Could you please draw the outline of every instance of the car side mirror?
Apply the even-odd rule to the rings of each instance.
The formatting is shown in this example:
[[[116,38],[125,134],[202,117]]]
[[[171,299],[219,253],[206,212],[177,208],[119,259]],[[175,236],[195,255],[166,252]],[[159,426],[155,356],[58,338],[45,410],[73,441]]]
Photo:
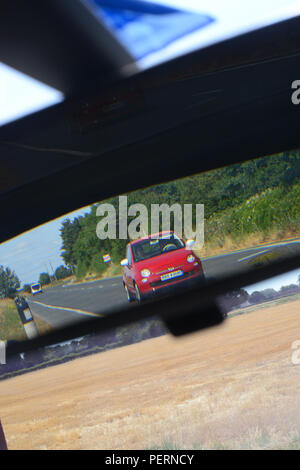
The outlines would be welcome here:
[[[129,264],[128,259],[126,258],[124,259],[120,262],[120,263],[122,267],[128,266]]]
[[[193,239],[190,239],[186,241],[186,247],[191,248],[194,246],[195,242]]]

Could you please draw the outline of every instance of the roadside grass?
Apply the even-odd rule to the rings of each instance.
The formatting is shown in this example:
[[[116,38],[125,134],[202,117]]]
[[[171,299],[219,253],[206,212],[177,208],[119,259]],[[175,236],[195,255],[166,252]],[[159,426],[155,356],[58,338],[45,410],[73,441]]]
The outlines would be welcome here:
[[[214,214],[205,221],[205,244],[201,252],[201,256],[211,256],[239,249],[248,248],[266,243],[279,242],[283,241],[287,239],[299,237],[300,229],[300,220],[298,208],[300,200],[300,184],[294,184],[288,193],[283,187],[270,188],[260,193],[256,194],[239,204]]]
[[[195,250],[200,257],[208,257],[220,255],[233,251],[259,247],[260,245],[285,242],[294,238],[299,238],[299,232],[295,232],[287,231],[283,233],[280,231],[274,231],[266,235],[264,232],[259,232],[239,237],[232,237],[228,235],[219,240],[213,239],[205,241],[203,248],[199,250]]]
[[[295,301],[300,300],[300,294],[295,294],[293,295],[288,295],[285,297],[280,298],[272,300],[269,300],[261,303],[250,305],[246,307],[240,308],[229,312],[228,317],[233,317],[245,314],[248,314],[259,309],[263,309],[273,307],[277,305],[283,304]]]
[[[167,441],[162,441],[164,442],[160,445],[154,446],[145,450],[180,450],[180,446],[179,446],[175,443],[171,441],[165,440]]]
[[[70,362],[69,361],[89,355],[107,351],[112,348],[120,346],[122,345],[118,343],[113,343],[115,344],[110,344],[102,347],[100,346],[83,352],[81,351],[77,353],[69,353],[65,355],[43,361],[29,367],[25,367],[21,369],[16,371],[8,372],[6,374],[2,374],[0,380],[9,379],[7,378],[13,377],[24,374],[29,372],[33,372],[44,368],[54,366],[65,363],[66,361]]]
[[[118,263],[111,262],[108,266],[106,270],[101,274],[100,279],[118,276],[122,274],[123,270],[120,264]]]
[[[89,271],[84,277],[72,278],[69,282],[73,284],[80,283],[84,283],[88,282],[95,281],[111,277],[116,277],[122,275],[123,271],[123,270],[120,264],[118,263],[111,262],[107,268],[100,274],[96,273],[97,272]]]
[[[9,299],[0,299],[0,339],[8,341],[11,340],[23,340],[27,339],[24,330],[22,323],[20,319],[15,305],[13,300]],[[38,330],[40,334],[45,334],[51,331],[51,327],[45,322],[39,318],[34,317]]]
[[[25,340],[26,338],[25,332],[13,300],[5,299],[0,300],[0,336],[1,340]]]
[[[300,450],[300,434],[298,431],[289,433],[285,436],[274,429],[267,431],[263,429],[254,428],[244,435],[239,438],[222,442],[216,441],[217,442],[208,441],[204,443],[196,443],[190,446],[185,446],[171,440],[165,440],[160,444],[151,446],[148,450]]]
[[[60,286],[61,285],[65,283],[69,283],[73,281],[75,278],[75,276],[73,275],[66,278],[59,280],[52,281],[52,282],[46,285],[43,285],[42,288],[45,291],[54,287]]]
[[[296,236],[299,236],[300,224],[300,218],[298,209],[300,201],[300,184],[294,184],[287,193],[286,187],[281,187],[269,188],[262,192],[256,194],[239,204],[219,212],[215,213],[205,221],[205,236],[206,240],[210,240],[221,247],[233,241],[240,247],[244,240],[251,238],[256,238],[258,242],[263,242],[276,241]]]

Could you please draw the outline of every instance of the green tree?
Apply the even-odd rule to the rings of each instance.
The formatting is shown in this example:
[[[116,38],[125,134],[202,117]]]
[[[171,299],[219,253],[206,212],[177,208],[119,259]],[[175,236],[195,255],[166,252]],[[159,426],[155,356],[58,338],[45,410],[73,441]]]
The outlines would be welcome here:
[[[8,267],[6,267],[0,266],[0,295],[3,297],[9,297],[13,298],[16,293],[18,288],[20,288],[20,281],[14,271],[13,271]]]
[[[30,284],[25,284],[23,287],[23,291],[27,293],[31,293],[31,288]]]
[[[50,284],[51,280],[50,275],[47,273],[41,273],[39,277],[39,282],[42,286]]]
[[[55,275],[54,277],[58,280],[64,279],[72,275],[72,269],[62,265],[55,270]]]
[[[254,304],[257,303],[263,302],[265,299],[265,297],[263,293],[259,291],[254,291],[250,296],[249,298],[249,302]]]
[[[264,296],[265,299],[270,299],[274,298],[277,294],[277,291],[275,289],[271,288],[268,288],[261,291],[261,292]]]
[[[77,261],[74,252],[74,246],[81,229],[81,225],[80,220],[82,218],[75,218],[72,222],[68,217],[62,224],[60,231],[61,236],[62,240],[62,253],[61,255],[66,265],[73,269],[77,265]]]

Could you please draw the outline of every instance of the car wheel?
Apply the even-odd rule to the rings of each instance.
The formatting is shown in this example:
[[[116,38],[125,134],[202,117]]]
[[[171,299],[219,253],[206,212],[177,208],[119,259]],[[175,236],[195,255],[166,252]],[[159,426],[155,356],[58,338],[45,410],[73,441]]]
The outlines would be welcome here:
[[[127,286],[126,285],[124,286],[128,302],[132,302],[134,299]]]

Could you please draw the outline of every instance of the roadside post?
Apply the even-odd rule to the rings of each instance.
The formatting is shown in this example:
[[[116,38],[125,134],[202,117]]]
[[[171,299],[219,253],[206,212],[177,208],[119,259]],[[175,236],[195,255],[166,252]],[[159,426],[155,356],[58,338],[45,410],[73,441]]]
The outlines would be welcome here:
[[[24,328],[26,334],[28,339],[33,339],[39,336],[38,330],[37,328],[28,303],[24,297],[16,297],[15,302],[18,312],[20,318]]]
[[[5,365],[6,363],[6,341],[4,341],[0,340],[0,365]]]
[[[5,436],[1,422],[1,419],[0,422],[0,450],[8,450],[6,441]]]

